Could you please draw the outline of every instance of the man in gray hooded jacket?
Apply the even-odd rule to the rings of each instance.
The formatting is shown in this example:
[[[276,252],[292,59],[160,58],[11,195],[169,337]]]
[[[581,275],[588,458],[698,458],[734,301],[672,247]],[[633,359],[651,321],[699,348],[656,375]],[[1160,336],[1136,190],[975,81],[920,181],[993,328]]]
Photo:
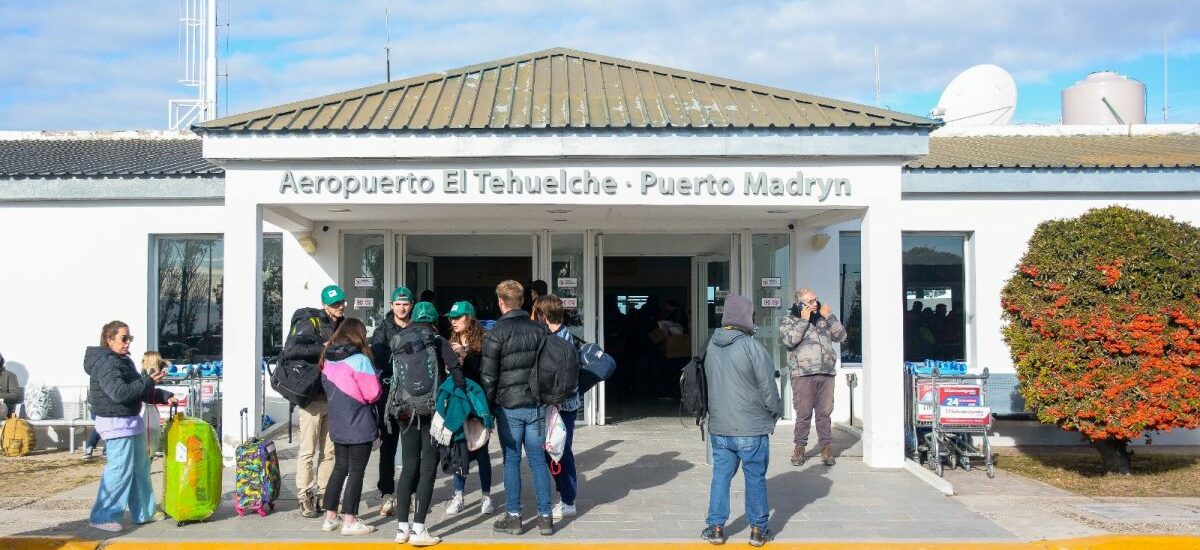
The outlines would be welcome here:
[[[711,543],[719,544],[725,541],[724,525],[729,515],[729,485],[740,461],[745,479],[745,501],[746,515],[751,526],[750,545],[761,546],[773,538],[767,526],[769,509],[765,476],[769,460],[769,437],[782,413],[782,405],[776,383],[777,371],[766,348],[754,338],[753,303],[741,295],[730,294],[725,301],[721,327],[714,332],[707,348],[704,366],[708,390],[709,427],[713,452],[713,471],[706,527],[700,536]]]

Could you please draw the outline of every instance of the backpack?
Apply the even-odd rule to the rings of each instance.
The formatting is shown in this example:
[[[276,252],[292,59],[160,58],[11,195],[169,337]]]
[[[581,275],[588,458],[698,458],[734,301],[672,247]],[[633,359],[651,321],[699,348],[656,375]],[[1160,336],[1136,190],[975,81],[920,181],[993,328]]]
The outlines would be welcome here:
[[[533,368],[529,378],[530,387],[536,402],[540,404],[555,405],[562,403],[577,391],[580,367],[579,354],[574,344],[553,334],[546,334],[539,345]]]
[[[16,411],[5,421],[0,429],[0,446],[5,457],[18,457],[28,455],[36,446],[36,435],[31,424],[27,421],[18,417],[22,406],[17,404]]]
[[[305,407],[316,397],[321,393],[320,370],[317,365],[300,360],[287,360],[277,365],[274,369],[270,370],[270,381],[271,387],[295,407]],[[287,344],[292,344],[298,331],[299,323],[305,320],[313,325],[314,329],[319,337],[320,333],[320,323],[317,317],[309,313],[309,308],[302,308],[293,315],[293,323]]]
[[[707,345],[705,350],[701,355],[693,357],[691,361],[683,368],[680,380],[680,388],[681,398],[680,402],[681,416],[685,412],[695,417],[695,424],[701,428],[701,438],[705,437],[703,432],[708,412],[708,385],[704,365],[707,349]]]
[[[437,390],[441,382],[440,336],[428,331],[417,329],[407,329],[395,334],[389,342],[393,371],[385,414],[390,418],[398,418],[404,414],[417,415],[431,415],[435,412]]]

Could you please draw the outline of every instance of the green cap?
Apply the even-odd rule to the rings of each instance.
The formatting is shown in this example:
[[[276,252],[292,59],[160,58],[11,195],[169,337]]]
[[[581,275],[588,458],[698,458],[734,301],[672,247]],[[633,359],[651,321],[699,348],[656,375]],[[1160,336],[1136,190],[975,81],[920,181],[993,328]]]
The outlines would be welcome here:
[[[330,305],[345,300],[345,294],[343,289],[337,285],[329,285],[322,289],[321,294],[321,300],[324,305]]]
[[[436,322],[437,314],[435,306],[428,302],[419,302],[414,305],[411,316],[412,323],[432,323]]]
[[[393,290],[391,297],[391,302],[404,301],[413,302],[413,293],[406,287],[400,286]]]
[[[473,305],[466,301],[460,301],[453,304],[452,308],[450,310],[446,315],[446,317],[453,318],[457,318],[466,315],[474,318],[476,314]]]

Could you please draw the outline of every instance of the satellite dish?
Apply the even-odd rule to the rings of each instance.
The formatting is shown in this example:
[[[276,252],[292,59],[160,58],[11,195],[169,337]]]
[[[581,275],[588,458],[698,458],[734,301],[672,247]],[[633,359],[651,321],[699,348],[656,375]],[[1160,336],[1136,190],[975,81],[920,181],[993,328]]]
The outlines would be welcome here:
[[[946,126],[977,126],[1006,125],[1011,122],[1016,107],[1017,93],[1015,82],[1011,75],[1001,67],[990,64],[981,64],[969,68],[958,75],[950,82],[941,95],[936,107],[930,113],[932,117],[943,120]]]

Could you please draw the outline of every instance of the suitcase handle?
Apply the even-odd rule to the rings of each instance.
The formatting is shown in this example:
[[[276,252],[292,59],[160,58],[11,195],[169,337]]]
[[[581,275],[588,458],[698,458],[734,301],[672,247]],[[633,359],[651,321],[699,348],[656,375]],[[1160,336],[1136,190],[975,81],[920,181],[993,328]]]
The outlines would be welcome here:
[[[244,442],[247,440],[247,435],[248,427],[247,422],[248,408],[242,408],[239,412],[241,427],[241,441]]]
[[[178,403],[171,403],[173,404],[169,404],[169,412],[168,410],[169,417],[173,417],[177,414],[178,410]]]

